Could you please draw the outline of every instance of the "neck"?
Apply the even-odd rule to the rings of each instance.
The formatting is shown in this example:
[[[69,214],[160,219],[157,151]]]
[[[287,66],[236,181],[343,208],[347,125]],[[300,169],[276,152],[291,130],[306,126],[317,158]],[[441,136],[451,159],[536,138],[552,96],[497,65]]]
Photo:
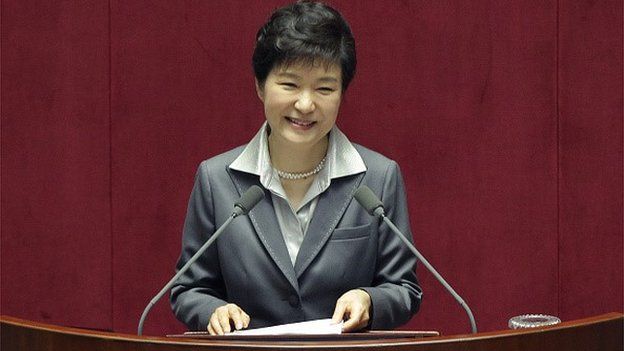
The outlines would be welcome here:
[[[316,144],[312,145],[287,145],[279,140],[276,140],[269,135],[269,150],[271,161],[274,167],[282,171],[289,172],[306,172],[315,168],[326,155],[328,146],[328,136],[326,136]]]

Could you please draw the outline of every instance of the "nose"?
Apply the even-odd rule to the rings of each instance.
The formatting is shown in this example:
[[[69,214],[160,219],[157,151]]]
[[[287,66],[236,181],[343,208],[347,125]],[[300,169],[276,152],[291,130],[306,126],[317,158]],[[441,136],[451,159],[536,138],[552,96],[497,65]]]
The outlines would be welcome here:
[[[309,93],[305,92],[302,92],[297,99],[294,106],[297,110],[303,114],[308,114],[314,111],[315,109],[315,104],[312,98]]]

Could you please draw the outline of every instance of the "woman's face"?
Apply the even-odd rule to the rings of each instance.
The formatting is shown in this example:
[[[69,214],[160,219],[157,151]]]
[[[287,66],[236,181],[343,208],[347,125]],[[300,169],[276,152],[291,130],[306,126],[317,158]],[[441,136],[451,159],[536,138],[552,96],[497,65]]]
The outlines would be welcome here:
[[[335,64],[328,65],[323,63],[317,64],[292,63],[294,64],[277,67],[271,71],[262,87],[256,82],[258,95],[263,103],[266,117],[271,129],[271,139],[279,145],[315,146],[328,134],[335,123],[339,109],[342,95],[341,86],[341,68]]]

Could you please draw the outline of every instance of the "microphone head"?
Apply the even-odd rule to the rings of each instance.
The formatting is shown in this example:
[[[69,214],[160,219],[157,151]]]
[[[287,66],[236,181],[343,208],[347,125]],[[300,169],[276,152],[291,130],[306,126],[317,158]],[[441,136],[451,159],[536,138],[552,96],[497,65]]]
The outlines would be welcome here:
[[[371,215],[380,215],[384,213],[383,204],[370,188],[364,185],[358,188],[354,194],[354,197],[363,208]]]
[[[257,185],[253,185],[243,194],[235,204],[235,213],[238,215],[245,215],[263,199],[264,195],[264,191]]]

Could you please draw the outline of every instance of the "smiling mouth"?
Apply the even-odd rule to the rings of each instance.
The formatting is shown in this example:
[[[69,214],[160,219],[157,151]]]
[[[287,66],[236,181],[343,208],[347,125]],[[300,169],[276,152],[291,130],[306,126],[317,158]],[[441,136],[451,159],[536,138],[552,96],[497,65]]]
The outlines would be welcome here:
[[[289,122],[298,126],[305,127],[309,127],[316,123],[315,121],[307,121],[296,119],[290,117],[286,117],[286,118]]]

